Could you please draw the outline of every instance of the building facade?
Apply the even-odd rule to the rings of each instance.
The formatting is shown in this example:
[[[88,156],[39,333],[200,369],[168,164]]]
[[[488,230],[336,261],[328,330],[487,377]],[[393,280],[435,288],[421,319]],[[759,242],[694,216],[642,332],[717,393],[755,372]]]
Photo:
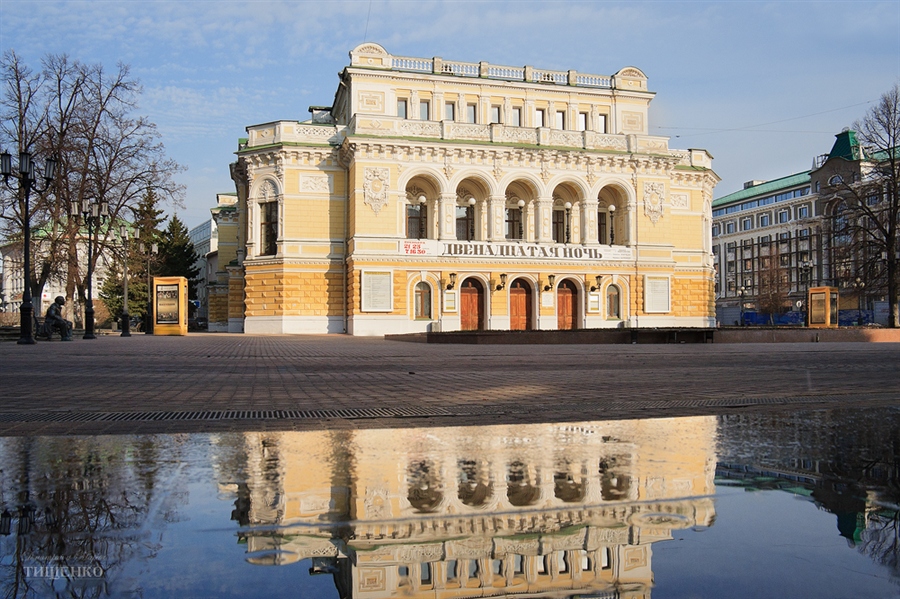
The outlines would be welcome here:
[[[713,265],[711,252],[712,192],[718,179],[705,150],[671,150],[665,137],[649,136],[648,109],[653,95],[641,70],[629,66],[610,76],[389,55],[379,44],[366,43],[352,50],[331,107],[312,107],[309,122],[279,121],[250,126],[231,169],[237,192],[235,207],[216,211],[220,241],[217,328],[252,333],[349,333],[354,335],[483,329],[508,330],[625,327],[706,327],[714,325]]]
[[[809,288],[823,285],[837,287],[841,296],[842,324],[874,321],[887,325],[886,278],[877,268],[880,261],[864,255],[863,245],[855,243],[847,225],[847,197],[853,185],[864,180],[877,159],[860,147],[853,130],[845,130],[836,135],[831,152],[813,158],[812,169],[769,181],[750,181],[740,190],[713,201],[713,249],[716,273],[716,311],[718,324],[731,325],[741,323],[803,324],[806,311],[806,295]],[[886,198],[876,193],[864,199],[876,215]]]

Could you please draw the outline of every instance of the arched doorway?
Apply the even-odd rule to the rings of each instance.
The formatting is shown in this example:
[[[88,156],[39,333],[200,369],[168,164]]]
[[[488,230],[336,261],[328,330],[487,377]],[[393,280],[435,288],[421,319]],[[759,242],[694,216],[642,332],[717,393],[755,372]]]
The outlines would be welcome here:
[[[557,289],[557,298],[558,330],[572,330],[576,328],[577,316],[577,301],[578,293],[574,283],[569,280],[564,280],[559,285]]]
[[[533,328],[532,311],[532,291],[530,286],[527,281],[520,279],[516,279],[512,284],[509,291],[510,295],[510,330],[530,330]]]
[[[482,285],[478,280],[469,278],[465,280],[460,290],[461,330],[483,330],[484,326],[484,289]]]

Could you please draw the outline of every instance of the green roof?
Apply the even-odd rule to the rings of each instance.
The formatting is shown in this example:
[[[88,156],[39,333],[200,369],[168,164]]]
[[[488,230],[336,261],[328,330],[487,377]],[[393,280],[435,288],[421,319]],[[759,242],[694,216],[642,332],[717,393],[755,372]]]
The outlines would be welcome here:
[[[713,208],[716,208],[755,197],[773,194],[782,190],[810,183],[810,171],[805,171],[759,184],[727,195],[719,198],[713,201]]]
[[[851,161],[859,160],[861,158],[860,149],[855,132],[849,129],[835,135],[836,140],[828,156],[829,158],[841,158]]]

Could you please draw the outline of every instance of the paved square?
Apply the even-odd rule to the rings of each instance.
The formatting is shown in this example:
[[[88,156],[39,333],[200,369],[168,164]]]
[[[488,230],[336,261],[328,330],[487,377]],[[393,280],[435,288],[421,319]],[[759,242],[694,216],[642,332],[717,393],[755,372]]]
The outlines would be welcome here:
[[[900,344],[874,343],[603,345],[433,345],[341,336],[261,336],[195,333],[183,338],[138,335],[21,346],[10,341],[0,345],[0,435],[78,434],[368,427],[558,421],[713,414],[747,410],[890,405],[900,405]]]

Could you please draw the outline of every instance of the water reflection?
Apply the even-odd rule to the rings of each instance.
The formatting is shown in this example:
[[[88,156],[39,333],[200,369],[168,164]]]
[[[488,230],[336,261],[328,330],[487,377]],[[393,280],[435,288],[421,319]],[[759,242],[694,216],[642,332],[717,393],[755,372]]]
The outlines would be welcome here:
[[[845,552],[856,553],[900,579],[900,466],[900,410],[883,409],[789,414],[478,427],[126,437],[0,439],[0,584],[6,597],[170,596],[174,588],[180,596],[278,595],[315,587],[314,596],[377,598],[410,596],[477,597],[524,595],[649,598],[654,586],[654,549],[675,546],[658,542],[685,537],[693,530],[716,530],[718,496],[734,488],[794,494],[832,515],[833,534],[846,538]],[[711,546],[719,554],[750,542],[748,538],[729,538]],[[691,576],[705,570],[680,544]],[[809,570],[794,575],[816,577],[819,564],[800,553]]]
[[[837,531],[853,547],[890,571],[892,577],[900,583],[900,410],[838,410],[806,414],[769,416],[751,415],[724,417],[719,419],[718,475],[724,479],[719,483],[738,481],[744,486],[755,489],[779,489],[809,497],[822,508],[835,515]]]
[[[242,526],[241,541],[247,544],[248,560],[255,564],[284,564],[314,557],[314,570],[332,575],[342,596],[385,597],[438,592],[443,596],[499,596],[515,593],[615,593],[622,598],[647,596],[652,583],[651,544],[671,537],[672,529],[711,525],[714,520],[715,417],[677,419],[584,423],[576,425],[529,425],[434,429],[377,430],[346,432],[246,434],[235,444],[235,438],[217,437],[217,473],[222,489],[234,493],[234,519]]]

